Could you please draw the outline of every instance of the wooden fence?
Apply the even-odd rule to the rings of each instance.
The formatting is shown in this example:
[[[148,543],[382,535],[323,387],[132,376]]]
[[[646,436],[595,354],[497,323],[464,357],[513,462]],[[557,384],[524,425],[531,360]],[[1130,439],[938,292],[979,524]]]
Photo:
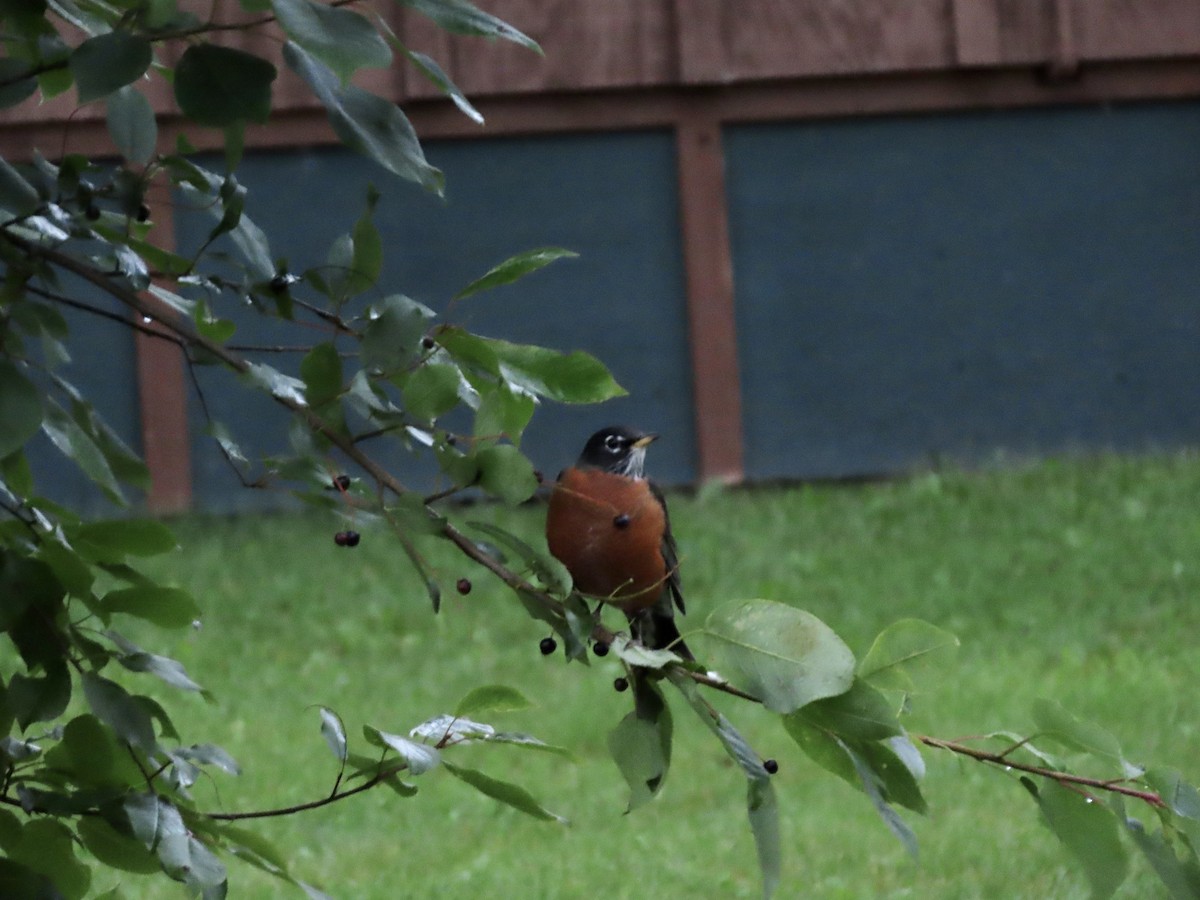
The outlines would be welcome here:
[[[421,135],[434,141],[576,133],[621,134],[655,129],[673,136],[677,199],[678,253],[681,257],[695,457],[675,475],[695,479],[837,474],[836,469],[746,467],[747,420],[743,394],[745,299],[734,267],[738,222],[730,222],[730,139],[736,129],[764,123],[810,122],[879,115],[926,115],[955,111],[1193,99],[1200,96],[1200,4],[1193,0],[604,0],[494,0],[482,4],[541,42],[544,59],[513,46],[447,36],[397,4],[379,8],[406,43],[435,57],[488,118],[483,130],[463,118],[416,73],[403,67],[364,73],[364,83],[403,104]],[[140,337],[135,342],[142,446],[155,476],[149,505],[162,511],[189,506],[192,488],[184,379],[173,349]],[[31,148],[98,153],[108,146],[100,108],[75,109],[72,94],[40,106],[29,103],[0,115],[0,152],[11,161],[28,157]],[[322,110],[283,66],[275,93],[276,116],[270,127],[250,129],[246,143],[257,150],[320,146],[334,142]],[[169,111],[168,87],[160,81],[148,86],[156,108]],[[194,145],[215,148],[219,135],[188,129]],[[164,148],[173,145],[179,126],[168,117],[160,135]],[[169,202],[153,210],[157,221],[170,224]],[[254,49],[275,52],[269,40]]]

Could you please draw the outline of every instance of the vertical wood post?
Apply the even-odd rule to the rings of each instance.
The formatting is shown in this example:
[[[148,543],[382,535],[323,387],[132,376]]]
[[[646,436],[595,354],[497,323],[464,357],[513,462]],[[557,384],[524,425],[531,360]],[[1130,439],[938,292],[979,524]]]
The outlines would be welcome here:
[[[681,224],[686,281],[689,341],[691,354],[699,481],[739,482],[744,475],[741,404],[731,249],[729,239],[720,120],[702,97],[683,103],[676,129]]]
[[[183,512],[190,508],[192,493],[186,386],[182,350],[173,342],[135,331],[136,372],[142,437],[142,454],[150,473],[151,484],[146,506],[151,513],[166,514]],[[157,233],[174,244],[174,230],[172,209],[169,198],[150,202]]]

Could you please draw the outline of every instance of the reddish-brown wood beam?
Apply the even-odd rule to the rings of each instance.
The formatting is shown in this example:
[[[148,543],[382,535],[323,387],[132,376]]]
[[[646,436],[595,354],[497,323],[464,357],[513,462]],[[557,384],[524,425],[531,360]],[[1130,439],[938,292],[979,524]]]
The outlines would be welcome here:
[[[182,349],[172,342],[136,330],[135,335],[136,372],[142,439],[142,453],[150,473],[151,486],[146,499],[148,510],[159,515],[184,512],[190,507],[192,495],[190,449],[187,409],[187,396]],[[154,233],[174,245],[173,210],[168,198],[150,198],[149,203],[155,227]]]
[[[414,101],[403,106],[423,139],[483,137],[673,127],[685,105],[705,98],[715,119],[728,123],[999,108],[1200,97],[1200,68],[1197,58],[1119,62],[1082,61],[1078,73],[1072,80],[1046,82],[1043,65],[904,74],[771,80],[705,88],[676,87],[482,97],[474,101],[487,120],[485,128],[472,123],[447,101]],[[28,161],[35,146],[54,159],[61,151],[103,156],[113,151],[104,121],[89,120],[21,122],[0,117],[0,156],[12,162]],[[337,143],[323,109],[308,108],[274,113],[269,127],[249,127],[246,137],[247,148],[316,146]],[[160,146],[171,146],[180,130],[201,150],[221,149],[223,136],[217,129],[181,128],[178,121],[165,116],[160,122]]]
[[[744,475],[740,381],[731,251],[724,179],[724,160],[720,122],[703,103],[684,106],[676,128],[681,233],[686,277],[688,328],[691,358],[698,473],[700,482],[715,480],[731,483],[741,481]]]

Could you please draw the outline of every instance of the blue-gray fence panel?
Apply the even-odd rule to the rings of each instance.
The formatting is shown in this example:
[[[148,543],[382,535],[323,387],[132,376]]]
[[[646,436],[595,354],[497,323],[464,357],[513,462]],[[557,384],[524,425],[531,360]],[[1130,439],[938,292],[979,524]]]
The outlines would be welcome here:
[[[665,434],[652,462],[655,474],[672,483],[695,478],[691,397],[673,138],[668,132],[429,142],[426,154],[448,175],[445,201],[396,180],[366,160],[340,149],[252,153],[240,165],[237,177],[252,190],[246,212],[273,238],[273,254],[287,253],[291,272],[323,263],[331,240],[350,230],[363,209],[369,182],[383,194],[374,216],[386,246],[379,294],[403,292],[481,334],[568,350],[583,349],[604,360],[632,396],[589,408],[548,404],[536,414],[522,446],[550,477],[575,456],[589,432],[611,422],[627,422]],[[211,509],[241,508],[262,502],[257,492],[240,492],[227,468],[200,433],[204,424],[191,404],[197,442],[193,466],[198,506]],[[214,414],[257,449],[283,447],[282,421],[267,401],[207,390]],[[561,261],[515,284],[452,304],[449,299],[465,285],[512,254],[552,244],[579,252],[580,259]],[[278,342],[281,330],[235,312],[240,327],[234,343]],[[193,249],[203,240],[209,223],[178,217],[179,246]],[[392,453],[386,459],[417,483],[429,477]],[[271,360],[291,372],[299,360],[282,357]]]
[[[845,477],[892,472],[946,458],[962,462],[985,461],[997,453],[1034,454],[1103,449],[1140,450],[1200,444],[1200,104],[1191,102],[1103,108],[1069,108],[735,127],[727,129],[728,178],[749,477]]]

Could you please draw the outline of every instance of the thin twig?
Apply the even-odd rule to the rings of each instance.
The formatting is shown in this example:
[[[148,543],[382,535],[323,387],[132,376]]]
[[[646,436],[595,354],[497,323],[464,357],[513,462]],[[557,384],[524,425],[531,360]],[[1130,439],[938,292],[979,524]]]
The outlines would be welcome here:
[[[30,293],[43,298],[89,314],[108,319],[131,328],[151,337],[162,339],[181,347],[186,347],[186,343],[176,336],[161,329],[154,328],[137,319],[132,319],[113,312],[78,301],[72,298],[29,285],[24,288]]]
[[[1001,766],[1008,770],[1015,770],[1054,781],[1065,787],[1076,789],[1092,789],[1114,793],[1138,799],[1156,808],[1166,808],[1167,804],[1158,793],[1130,787],[1115,781],[1088,777],[1016,761],[1004,755],[972,747],[956,742],[923,735],[913,735],[916,739],[927,746],[948,751],[992,765]]]
[[[208,819],[223,821],[232,821],[286,816],[322,807],[366,791],[387,780],[407,768],[403,763],[379,772],[361,785],[340,792],[336,791],[321,799],[274,809],[229,813],[199,813]]]
[[[301,400],[289,395],[271,393],[273,399],[303,420],[307,427],[324,437],[375,481],[381,491],[403,498],[410,490],[388,470],[360,449],[353,438],[328,423]],[[47,247],[10,233],[0,232],[1,236],[28,255],[41,258],[82,278],[140,314],[147,316],[162,316],[144,297],[82,261],[55,248]],[[565,621],[567,617],[563,602],[512,571],[495,559],[449,521],[444,519],[440,523],[440,534],[466,556],[493,574],[511,588],[555,618]],[[215,342],[190,329],[189,325],[174,317],[160,317],[159,322],[190,347],[201,349],[219,360],[230,369],[243,375],[250,371],[251,363],[221,343]],[[750,700],[756,699],[705,673],[678,666],[698,683],[719,691]],[[598,622],[591,634],[592,639],[611,643],[616,634]]]

